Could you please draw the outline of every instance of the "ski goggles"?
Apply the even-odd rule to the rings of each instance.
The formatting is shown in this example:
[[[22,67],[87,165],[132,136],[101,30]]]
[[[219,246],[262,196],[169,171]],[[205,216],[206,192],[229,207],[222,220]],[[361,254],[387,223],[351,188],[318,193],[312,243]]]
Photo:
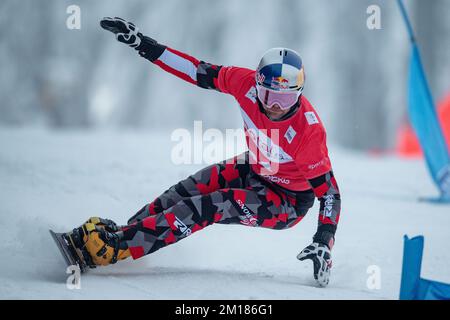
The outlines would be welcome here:
[[[267,108],[271,108],[277,104],[282,110],[286,110],[292,107],[298,100],[302,92],[302,89],[295,91],[275,91],[259,85],[257,85],[257,94],[259,99]]]

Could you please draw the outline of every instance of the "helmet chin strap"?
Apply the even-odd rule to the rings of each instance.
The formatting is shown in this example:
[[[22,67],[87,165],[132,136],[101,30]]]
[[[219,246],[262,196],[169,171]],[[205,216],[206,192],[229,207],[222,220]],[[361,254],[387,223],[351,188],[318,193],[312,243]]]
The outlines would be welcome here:
[[[265,114],[271,121],[282,121],[287,119],[294,115],[296,112],[300,107],[300,99],[301,95],[300,95],[298,100],[290,109],[286,114],[281,117],[277,119],[272,119],[268,114],[264,108],[261,101],[257,98],[258,105],[261,112]]]

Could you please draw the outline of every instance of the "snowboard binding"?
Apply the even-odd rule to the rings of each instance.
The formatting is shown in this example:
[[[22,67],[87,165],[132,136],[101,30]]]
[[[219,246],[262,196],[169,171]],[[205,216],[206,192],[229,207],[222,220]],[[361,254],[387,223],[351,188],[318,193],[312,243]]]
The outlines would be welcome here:
[[[65,233],[56,233],[51,230],[49,230],[68,267],[71,266],[78,266],[82,274],[89,268],[95,268],[96,266],[93,262],[91,256],[84,247],[83,241],[81,236],[77,228],[71,232]]]
[[[118,226],[111,220],[93,217],[81,226],[72,230],[71,232],[63,233],[56,233],[50,230],[52,236],[59,249],[62,254],[65,261],[68,266],[77,265],[82,273],[90,268],[95,268],[100,265],[106,265],[113,264],[130,256],[127,244],[120,238],[123,234]]]

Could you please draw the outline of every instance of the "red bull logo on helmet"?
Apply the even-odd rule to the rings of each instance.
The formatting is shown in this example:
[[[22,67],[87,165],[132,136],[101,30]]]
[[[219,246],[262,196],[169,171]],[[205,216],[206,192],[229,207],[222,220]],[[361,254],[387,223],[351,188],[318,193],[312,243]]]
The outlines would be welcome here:
[[[289,87],[289,80],[285,78],[280,76],[281,77],[273,77],[271,83],[271,87],[275,89],[288,89]]]

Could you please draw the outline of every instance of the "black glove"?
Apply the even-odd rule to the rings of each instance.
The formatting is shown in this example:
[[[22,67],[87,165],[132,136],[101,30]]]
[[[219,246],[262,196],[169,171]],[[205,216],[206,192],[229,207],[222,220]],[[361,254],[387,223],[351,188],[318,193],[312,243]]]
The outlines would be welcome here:
[[[162,55],[166,48],[166,46],[160,44],[155,40],[140,33],[137,27],[133,23],[125,21],[125,20],[117,17],[113,18],[108,17],[101,19],[100,24],[102,28],[115,34],[117,40],[128,45],[138,51],[139,55],[152,62],[156,60]]]
[[[111,18],[109,17],[105,17],[99,22],[102,28],[115,34],[118,41],[126,44],[133,48],[137,48],[141,43],[142,39],[142,35],[134,24],[118,17]]]
[[[331,254],[330,250],[327,245],[315,242],[303,249],[298,255],[297,258],[301,261],[308,259],[312,260],[314,269],[314,277],[317,282],[319,286],[323,287],[327,286],[329,282],[330,270],[332,265]]]

